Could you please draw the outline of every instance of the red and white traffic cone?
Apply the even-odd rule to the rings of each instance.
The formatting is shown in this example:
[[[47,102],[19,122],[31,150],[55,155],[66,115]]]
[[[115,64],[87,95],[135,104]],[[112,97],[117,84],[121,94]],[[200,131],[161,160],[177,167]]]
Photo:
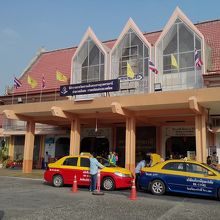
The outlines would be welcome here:
[[[74,192],[74,193],[78,191],[77,183],[77,179],[75,174],[72,187],[72,192]]]
[[[101,178],[100,171],[99,169],[97,176],[97,190],[91,194],[96,195],[104,195],[104,193],[100,191],[101,182]]]
[[[98,171],[97,178],[97,192],[100,192],[100,188],[101,180],[100,171]]]
[[[129,199],[132,200],[136,200],[137,198],[136,188],[135,183],[135,179],[132,180],[131,193]]]

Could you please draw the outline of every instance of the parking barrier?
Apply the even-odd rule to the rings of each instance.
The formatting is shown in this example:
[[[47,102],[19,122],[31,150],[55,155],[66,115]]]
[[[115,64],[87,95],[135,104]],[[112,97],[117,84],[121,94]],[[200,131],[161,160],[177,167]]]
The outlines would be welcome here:
[[[75,174],[72,187],[72,192],[74,192],[74,193],[78,191],[77,183],[77,179]]]

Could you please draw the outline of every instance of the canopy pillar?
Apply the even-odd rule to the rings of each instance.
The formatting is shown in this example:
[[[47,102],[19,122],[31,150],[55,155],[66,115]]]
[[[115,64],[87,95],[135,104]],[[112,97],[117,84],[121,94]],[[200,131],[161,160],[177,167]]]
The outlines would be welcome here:
[[[126,135],[125,152],[125,167],[130,170],[134,173],[135,167],[136,148],[136,119],[133,117],[129,118],[126,118]]]
[[[11,161],[12,160],[13,162],[14,158],[14,136],[10,136],[9,139],[9,148],[8,155]]]
[[[199,114],[195,116],[195,124],[196,142],[196,160],[202,162],[206,162],[207,152],[207,146],[206,127],[206,114],[204,110],[203,110],[201,115],[199,115]]]
[[[71,125],[70,140],[70,155],[79,155],[80,149],[80,122],[78,118],[75,118],[77,119],[71,121]]]
[[[35,129],[35,122],[33,121],[27,121],[25,137],[24,153],[23,162],[23,173],[30,173],[32,172],[33,160],[34,143]]]

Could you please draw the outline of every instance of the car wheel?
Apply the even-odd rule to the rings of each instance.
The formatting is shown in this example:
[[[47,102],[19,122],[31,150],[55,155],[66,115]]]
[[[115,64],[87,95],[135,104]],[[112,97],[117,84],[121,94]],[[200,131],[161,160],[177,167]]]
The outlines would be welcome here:
[[[64,186],[63,185],[63,177],[60,175],[55,175],[53,178],[53,186],[58,187]]]
[[[114,180],[110,177],[105,177],[102,182],[102,187],[104,190],[111,191],[115,189],[115,184]]]
[[[165,184],[160,180],[155,180],[151,183],[150,187],[151,193],[155,195],[163,195],[165,192]]]

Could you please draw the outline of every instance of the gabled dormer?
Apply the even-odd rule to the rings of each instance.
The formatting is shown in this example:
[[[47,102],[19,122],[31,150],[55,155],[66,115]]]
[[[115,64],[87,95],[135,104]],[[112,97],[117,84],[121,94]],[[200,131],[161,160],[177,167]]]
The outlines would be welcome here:
[[[182,89],[195,88],[202,87],[202,73],[204,72],[205,66],[200,67],[196,66],[195,59],[195,48],[197,49],[199,57],[205,62],[204,51],[204,38],[202,34],[190,20],[184,14],[181,10],[177,7],[173,13],[165,27],[162,32],[155,45],[156,63],[160,73],[156,80],[162,84],[163,90],[169,90]]]
[[[76,83],[83,83],[99,81],[105,80],[107,77],[107,50],[96,36],[90,27],[89,27],[86,32],[79,45],[72,59],[72,66],[71,83],[75,84]]]
[[[110,53],[110,72],[111,78],[120,78],[121,80],[126,79],[127,73],[127,63],[129,63],[132,70],[133,70],[135,79],[141,79],[139,84],[140,88],[136,88],[139,90],[143,90],[145,87],[145,91],[149,90],[148,85],[149,82],[148,77],[148,61],[151,54],[151,45],[146,39],[143,34],[131,18],[129,19],[114,45]]]

